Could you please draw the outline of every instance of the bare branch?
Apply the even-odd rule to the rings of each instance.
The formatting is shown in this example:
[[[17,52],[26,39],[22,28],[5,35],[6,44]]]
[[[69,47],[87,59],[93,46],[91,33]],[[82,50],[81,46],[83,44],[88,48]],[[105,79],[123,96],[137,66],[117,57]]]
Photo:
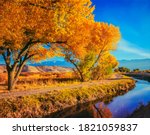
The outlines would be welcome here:
[[[52,10],[54,8],[51,6],[47,6],[47,7],[42,5],[29,2],[28,3],[23,2],[20,4],[24,6],[28,6],[28,5],[32,6],[46,10]],[[56,1],[55,1],[51,3],[56,3]]]
[[[81,81],[84,81],[83,75],[78,66],[76,65],[78,64],[74,64],[76,63],[72,60],[68,58],[66,59],[73,64],[77,70],[79,72]]]

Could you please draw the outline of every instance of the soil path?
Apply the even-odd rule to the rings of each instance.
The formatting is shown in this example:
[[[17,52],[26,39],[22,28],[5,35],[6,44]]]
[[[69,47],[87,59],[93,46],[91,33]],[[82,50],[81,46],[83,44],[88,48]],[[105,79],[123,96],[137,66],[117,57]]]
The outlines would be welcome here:
[[[5,98],[19,97],[19,96],[34,95],[44,93],[46,93],[50,91],[55,90],[68,89],[81,88],[85,86],[92,86],[105,83],[105,84],[108,83],[112,82],[114,80],[109,81],[111,80],[104,80],[102,81],[98,81],[88,82],[84,82],[80,84],[75,84],[67,86],[60,86],[47,88],[39,89],[31,90],[17,91],[13,91],[2,93],[0,93],[0,99]]]
[[[66,86],[59,86],[47,88],[39,89],[32,90],[16,91],[12,91],[8,92],[0,93],[0,99],[7,98],[17,97],[21,96],[34,95],[38,94],[45,93],[55,90],[69,89],[80,88],[87,86],[92,86],[102,84],[108,84],[118,79],[121,79],[122,77],[123,76],[115,75],[112,79],[106,80],[97,81],[83,82],[79,84],[73,84]]]

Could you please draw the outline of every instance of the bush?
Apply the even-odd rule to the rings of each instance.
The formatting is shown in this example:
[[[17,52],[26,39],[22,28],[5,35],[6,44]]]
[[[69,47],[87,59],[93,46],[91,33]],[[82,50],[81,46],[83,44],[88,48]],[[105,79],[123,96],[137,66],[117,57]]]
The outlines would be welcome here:
[[[140,72],[140,69],[133,69],[133,72]]]
[[[125,67],[119,67],[113,71],[117,72],[130,72],[130,69]]]

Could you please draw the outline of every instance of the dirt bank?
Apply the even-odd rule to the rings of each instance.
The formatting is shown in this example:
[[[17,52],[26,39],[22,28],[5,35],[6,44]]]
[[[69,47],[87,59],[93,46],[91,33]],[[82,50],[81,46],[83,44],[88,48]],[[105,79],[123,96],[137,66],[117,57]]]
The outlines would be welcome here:
[[[144,80],[146,80],[150,82],[150,73],[126,73],[125,75],[139,79]]]

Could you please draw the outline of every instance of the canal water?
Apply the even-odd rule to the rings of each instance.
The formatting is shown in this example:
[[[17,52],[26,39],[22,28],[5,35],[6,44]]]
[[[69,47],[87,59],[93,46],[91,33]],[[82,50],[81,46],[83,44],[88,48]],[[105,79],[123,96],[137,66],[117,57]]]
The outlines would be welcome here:
[[[135,88],[123,95],[115,97],[108,102],[108,98],[107,100],[94,102],[71,107],[52,114],[46,117],[64,118],[62,117],[77,118],[106,118],[110,117],[119,118],[125,118],[129,116],[137,109],[142,105],[148,105],[146,104],[150,103],[150,83],[146,81],[141,80],[137,80]]]

